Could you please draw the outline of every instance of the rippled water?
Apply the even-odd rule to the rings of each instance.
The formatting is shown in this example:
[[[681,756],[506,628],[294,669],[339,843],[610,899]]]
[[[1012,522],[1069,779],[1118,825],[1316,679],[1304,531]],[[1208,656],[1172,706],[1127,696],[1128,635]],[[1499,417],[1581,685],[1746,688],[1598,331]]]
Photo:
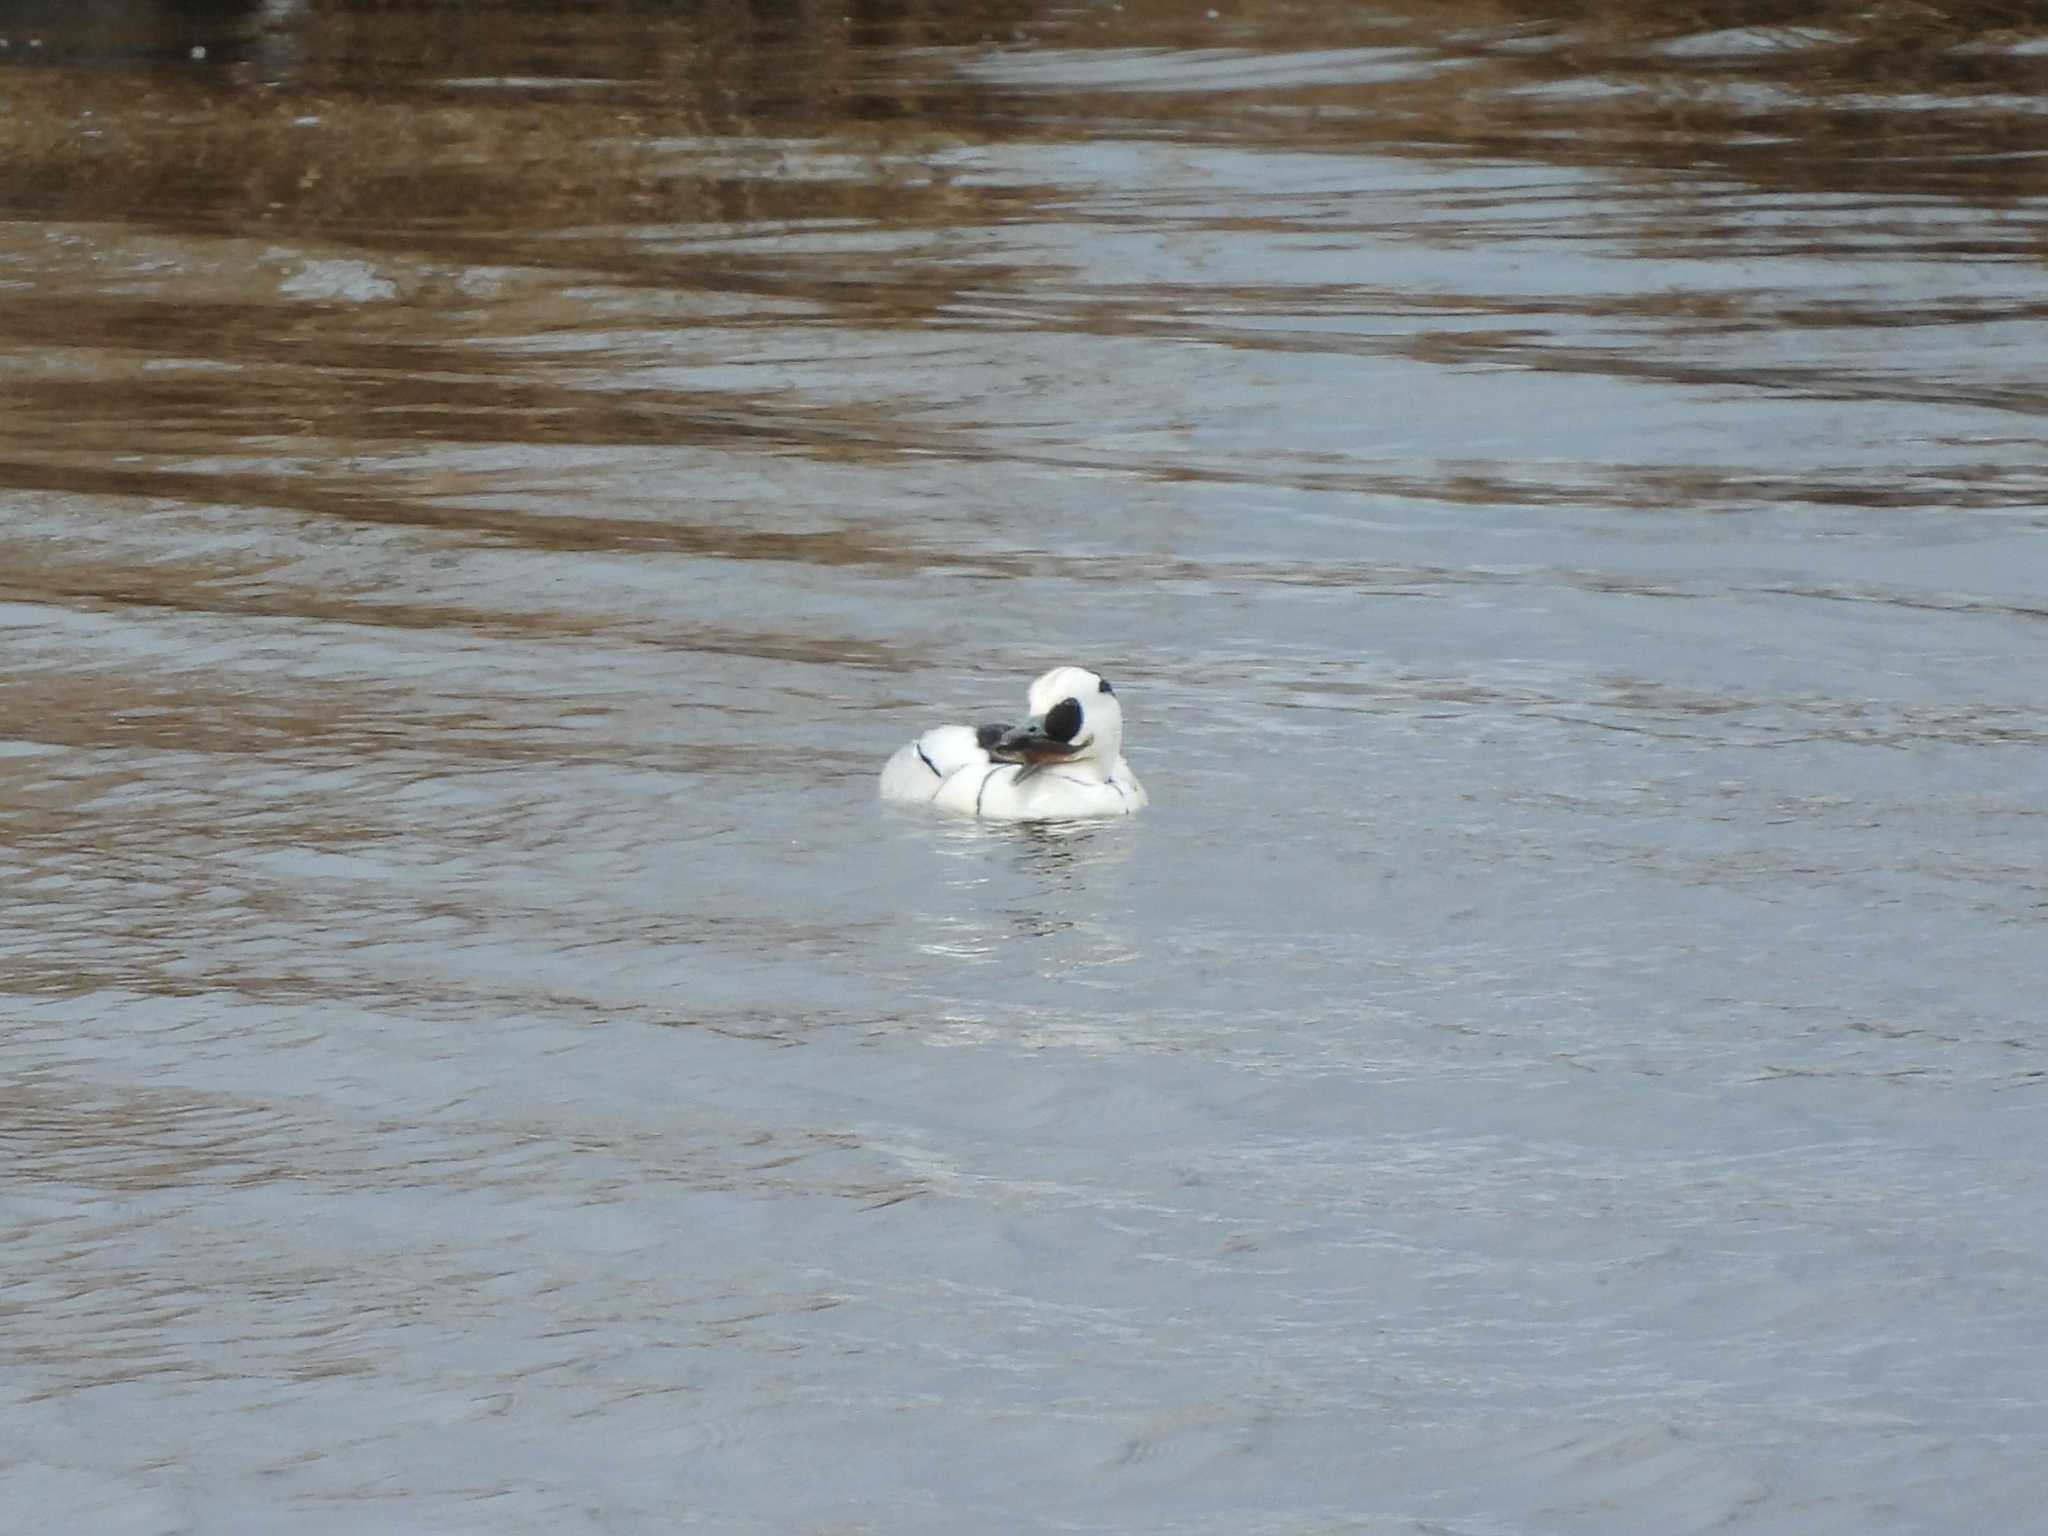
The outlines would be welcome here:
[[[2039,48],[1952,50],[1953,79],[1807,79],[1795,34],[1561,35],[1501,14],[919,9],[282,5],[0,10],[0,644],[0,1528],[110,1532],[425,1531],[2024,1532],[2035,1522],[2048,1350],[2042,982],[2048,912],[2048,320]],[[1122,826],[982,829],[883,810],[873,772],[921,724],[1013,712],[1030,673],[1071,658],[1114,677],[1154,808]]]

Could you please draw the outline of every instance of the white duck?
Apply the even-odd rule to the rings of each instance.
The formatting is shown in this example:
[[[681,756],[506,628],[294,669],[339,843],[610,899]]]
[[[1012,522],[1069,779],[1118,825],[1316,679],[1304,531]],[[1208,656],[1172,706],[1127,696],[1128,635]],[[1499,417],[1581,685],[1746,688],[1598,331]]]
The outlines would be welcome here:
[[[944,810],[993,820],[1037,821],[1128,815],[1146,806],[1149,798],[1121,754],[1122,710],[1108,680],[1079,666],[1060,666],[1043,674],[1031,683],[1027,696],[1028,719],[1018,727],[949,725],[932,728],[894,753],[880,773],[880,797],[896,804],[930,804]]]

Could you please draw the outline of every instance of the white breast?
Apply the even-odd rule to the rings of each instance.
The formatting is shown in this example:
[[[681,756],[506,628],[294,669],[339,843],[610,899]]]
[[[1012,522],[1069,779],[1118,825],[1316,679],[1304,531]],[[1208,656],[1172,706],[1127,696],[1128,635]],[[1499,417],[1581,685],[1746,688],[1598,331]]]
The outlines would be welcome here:
[[[1146,792],[1120,754],[1110,774],[1098,780],[1051,765],[1032,769],[992,761],[969,726],[937,726],[893,753],[880,775],[880,796],[891,803],[929,805],[949,812],[995,820],[1015,821],[1111,817],[1131,814],[1149,803]]]
[[[932,804],[944,809],[988,819],[1014,821],[1124,816],[1144,806],[1148,797],[1120,758],[1115,773],[1100,781],[1069,775],[1054,767],[1027,768],[1003,764],[964,769],[948,777],[932,797]]]

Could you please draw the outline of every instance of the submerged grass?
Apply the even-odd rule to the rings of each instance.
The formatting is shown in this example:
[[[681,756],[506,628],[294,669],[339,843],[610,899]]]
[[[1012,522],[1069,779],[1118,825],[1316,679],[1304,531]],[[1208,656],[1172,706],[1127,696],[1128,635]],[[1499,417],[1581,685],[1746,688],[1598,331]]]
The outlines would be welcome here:
[[[50,48],[53,64],[0,70],[0,422],[0,484],[61,488],[91,470],[107,494],[197,494],[195,457],[225,433],[265,454],[282,442],[568,443],[640,451],[685,444],[849,460],[946,446],[886,406],[646,379],[627,388],[582,377],[537,342],[603,325],[615,290],[634,289],[633,328],[690,333],[674,353],[706,368],[729,359],[740,326],[919,327],[986,293],[1019,294],[1029,273],[994,261],[976,232],[1045,215],[1060,189],[954,178],[937,150],[1022,139],[1241,139],[1306,150],[1501,159],[1640,176],[1658,210],[1611,234],[1687,257],[1840,248],[1842,198],[1862,200],[1855,233],[1900,256],[2039,260],[2048,247],[2043,111],[2048,85],[2047,21],[2021,0],[1920,4],[1885,0],[1393,0],[1387,9],[1296,0],[1123,0],[1122,5],[705,3],[315,0],[267,25],[242,6],[235,40],[195,67],[173,32],[119,54],[106,39]],[[1017,46],[1070,53],[1133,48],[1142,86],[1009,86],[976,69]],[[331,496],[325,478],[254,464],[235,497],[374,520],[385,500]],[[1218,60],[1383,47],[1401,66],[1362,78],[1269,70],[1240,87]],[[1528,363],[1530,349],[1464,334],[1428,342],[1434,361]],[[1666,374],[1693,365],[1551,349],[1534,366]],[[1133,321],[1110,310],[1033,309],[1039,323],[1093,330],[1158,323],[1149,293]],[[1970,403],[2038,414],[2038,390],[1996,381]],[[1784,387],[1900,393],[1899,383],[1831,377]],[[1198,89],[1150,64],[1202,50]],[[1998,210],[1998,218],[1923,218],[1931,199]],[[1669,321],[1693,299],[1629,299]],[[161,456],[162,464],[106,469],[123,449]],[[348,292],[351,265],[383,304]],[[176,303],[149,274],[178,269]],[[1728,325],[1764,323],[1735,303]],[[1742,187],[1776,196],[1760,212]],[[1859,303],[1840,323],[1873,322]]]
[[[231,41],[194,66],[164,32],[121,53],[108,38],[47,52],[62,68],[0,68],[1,217],[120,220],[179,230],[338,233],[373,246],[459,244],[466,237],[644,225],[836,220],[933,227],[1004,217],[998,193],[966,193],[928,167],[928,150],[955,143],[1115,131],[1266,137],[1412,153],[1494,154],[1579,165],[1706,167],[1771,188],[1925,192],[1998,203],[2048,192],[2040,103],[2048,98],[2048,47],[2048,17],[2033,0],[1399,0],[1384,8],[1277,0],[1143,0],[1076,8],[997,0],[954,6],[914,0],[831,7],[601,0],[568,8],[525,0],[314,0],[265,24],[246,8]],[[1417,68],[1369,83],[1280,85],[1239,92],[1211,72],[1199,89],[1016,91],[959,74],[962,51],[1022,45],[1297,52],[1372,45],[1414,48]],[[784,174],[787,146],[828,144],[854,161],[826,173]],[[180,63],[139,73],[102,67],[113,58]]]

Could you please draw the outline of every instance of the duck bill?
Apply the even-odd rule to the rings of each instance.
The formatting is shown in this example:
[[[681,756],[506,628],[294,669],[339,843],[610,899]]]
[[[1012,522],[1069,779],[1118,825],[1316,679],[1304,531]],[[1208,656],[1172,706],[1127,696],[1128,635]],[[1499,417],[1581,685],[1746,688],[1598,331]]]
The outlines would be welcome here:
[[[1042,717],[1031,720],[1006,732],[986,749],[996,761],[1034,765],[1065,759],[1072,756],[1077,749],[1077,743],[1059,740],[1046,734]]]

